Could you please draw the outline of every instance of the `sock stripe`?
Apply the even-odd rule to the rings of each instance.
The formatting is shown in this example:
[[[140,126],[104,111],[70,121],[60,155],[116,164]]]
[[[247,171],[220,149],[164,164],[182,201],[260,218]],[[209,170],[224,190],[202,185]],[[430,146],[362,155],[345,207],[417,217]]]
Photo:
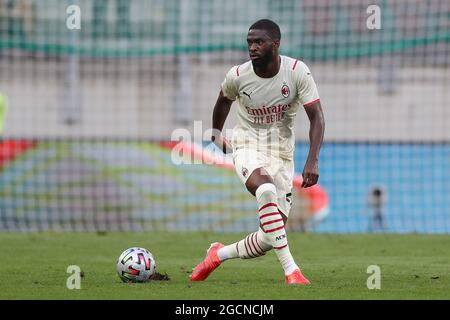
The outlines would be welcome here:
[[[247,247],[247,244],[244,238],[244,242],[243,240],[244,244],[244,246],[246,250],[248,256],[251,257],[255,257],[253,255],[249,253],[249,251]]]
[[[284,225],[273,229],[271,229],[264,232],[269,233],[270,233],[284,228]]]
[[[264,214],[259,217],[260,220],[266,217],[275,215],[279,215],[279,212],[273,212],[265,214]]]
[[[253,252],[256,249],[254,248],[253,248],[250,242],[250,238],[252,235],[253,234],[249,234],[246,238],[245,236],[245,241],[247,241],[247,244],[249,248],[251,253],[255,256],[257,255]]]
[[[257,241],[255,245],[255,242],[254,238],[256,235],[256,233],[253,233],[251,237],[251,241],[255,250],[259,256],[264,255],[264,251],[262,250],[259,251],[257,247]]]
[[[272,206],[277,207],[277,204],[275,203],[268,203],[264,205],[258,210],[261,211],[266,208]]]
[[[263,226],[271,224],[278,222],[283,221],[283,218],[279,218],[281,219],[278,219],[266,222],[261,225]]]
[[[244,243],[244,247],[246,251],[248,256],[249,256],[249,255],[246,243],[245,242],[245,238],[243,242]]]
[[[278,247],[273,247],[274,249],[279,250],[284,248],[288,246],[288,244]]]
[[[250,235],[246,237],[245,240],[247,243],[247,244],[252,256],[255,257],[258,255],[254,253],[254,248],[252,248],[250,241]]]

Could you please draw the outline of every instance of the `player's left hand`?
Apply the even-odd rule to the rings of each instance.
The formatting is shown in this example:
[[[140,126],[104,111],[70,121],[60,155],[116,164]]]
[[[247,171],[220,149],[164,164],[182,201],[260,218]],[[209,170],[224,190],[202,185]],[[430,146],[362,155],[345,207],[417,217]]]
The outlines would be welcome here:
[[[318,166],[318,162],[316,161],[307,161],[306,163],[302,174],[303,180],[301,187],[306,188],[310,187],[316,184],[317,184],[319,176]]]

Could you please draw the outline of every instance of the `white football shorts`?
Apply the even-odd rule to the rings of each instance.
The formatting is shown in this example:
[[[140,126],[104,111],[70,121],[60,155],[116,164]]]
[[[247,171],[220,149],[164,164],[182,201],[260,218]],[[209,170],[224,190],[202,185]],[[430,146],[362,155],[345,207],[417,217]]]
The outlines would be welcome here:
[[[294,170],[294,161],[283,159],[279,157],[271,156],[253,149],[243,148],[241,149],[234,150],[233,155],[233,160],[237,174],[244,185],[254,170],[261,167],[265,169],[272,178],[277,190],[279,210],[288,217],[292,204],[292,193]]]

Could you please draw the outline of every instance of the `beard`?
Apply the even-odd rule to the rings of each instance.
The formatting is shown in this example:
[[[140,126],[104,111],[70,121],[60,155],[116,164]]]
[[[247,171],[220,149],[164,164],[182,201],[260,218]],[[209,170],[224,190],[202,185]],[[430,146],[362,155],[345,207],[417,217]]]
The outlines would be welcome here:
[[[252,60],[252,65],[255,67],[263,67],[268,65],[273,59],[274,55],[272,51],[270,50],[269,50],[259,57],[260,58],[256,60]]]

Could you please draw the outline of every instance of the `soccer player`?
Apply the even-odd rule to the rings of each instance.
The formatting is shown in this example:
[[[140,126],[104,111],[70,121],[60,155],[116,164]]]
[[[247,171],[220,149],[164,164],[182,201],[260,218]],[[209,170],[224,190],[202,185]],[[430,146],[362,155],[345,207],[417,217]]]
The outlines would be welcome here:
[[[231,68],[223,81],[219,95],[214,108],[212,121],[214,132],[212,139],[216,145],[226,153],[232,152],[236,172],[250,193],[256,197],[260,224],[258,230],[248,235],[242,240],[226,246],[217,242],[211,245],[204,260],[195,267],[190,277],[192,281],[203,281],[225,260],[236,258],[254,258],[265,255],[267,251],[274,249],[285,274],[285,283],[307,285],[311,283],[301,272],[290,252],[285,227],[291,204],[291,193],[294,170],[293,158],[295,138],[293,131],[293,122],[300,103],[304,107],[310,122],[309,138],[310,142],[310,149],[302,175],[303,179],[302,187],[307,188],[316,184],[318,180],[318,158],[324,132],[324,121],[322,109],[316,85],[309,69],[303,62],[286,56],[279,55],[281,33],[278,25],[270,20],[264,19],[256,22],[249,28],[247,39],[250,61]],[[238,122],[234,129],[231,143],[220,133],[234,100],[238,101],[237,118]]]

